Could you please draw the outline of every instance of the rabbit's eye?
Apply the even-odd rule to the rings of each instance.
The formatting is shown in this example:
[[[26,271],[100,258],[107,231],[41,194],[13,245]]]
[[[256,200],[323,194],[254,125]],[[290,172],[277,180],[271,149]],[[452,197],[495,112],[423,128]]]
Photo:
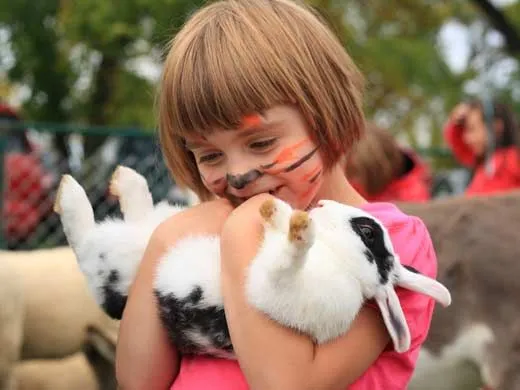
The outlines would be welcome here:
[[[360,227],[360,231],[363,236],[363,237],[368,243],[372,243],[374,240],[374,231],[372,227],[365,225],[361,226]]]

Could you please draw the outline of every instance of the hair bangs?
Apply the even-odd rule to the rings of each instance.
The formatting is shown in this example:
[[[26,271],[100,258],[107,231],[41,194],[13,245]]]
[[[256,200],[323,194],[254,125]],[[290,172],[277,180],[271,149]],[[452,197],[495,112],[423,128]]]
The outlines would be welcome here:
[[[201,133],[217,129],[238,129],[244,115],[256,112],[261,112],[277,104],[287,103],[296,92],[293,88],[288,89],[288,80],[292,79],[280,60],[276,60],[276,52],[266,53],[270,47],[260,33],[256,34],[247,33],[245,25],[233,20],[224,20],[219,23],[204,25],[205,31],[192,41],[183,59],[177,63],[177,69],[172,69],[172,81],[165,84],[170,88],[171,98],[168,106],[171,113],[170,117],[174,132],[183,137],[193,132]],[[259,50],[249,50],[256,46]]]

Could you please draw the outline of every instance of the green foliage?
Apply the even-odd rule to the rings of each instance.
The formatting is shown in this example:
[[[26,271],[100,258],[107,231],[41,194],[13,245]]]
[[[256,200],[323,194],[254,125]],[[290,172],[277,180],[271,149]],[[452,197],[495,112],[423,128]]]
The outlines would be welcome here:
[[[448,109],[462,97],[462,85],[472,74],[466,73],[456,76],[448,67],[437,43],[439,30],[453,13],[455,5],[445,2],[422,0],[368,0],[361,2],[357,1],[311,0],[311,4],[318,8],[338,34],[347,49],[364,74],[367,82],[366,99],[367,116],[396,133],[405,133],[409,142],[414,146],[418,145],[417,134],[421,131],[430,133],[429,147],[442,145],[441,128]]]
[[[18,0],[14,2],[0,2],[0,27],[10,33],[10,47],[16,63],[7,73],[9,85],[22,85],[30,88],[31,93],[23,108],[23,115],[32,121],[81,122],[103,125],[124,125],[151,128],[153,124],[153,91],[155,87],[151,81],[135,73],[127,64],[143,56],[153,56],[158,64],[160,60],[162,47],[200,2],[189,0],[119,0],[115,1],[93,0],[44,0],[35,2],[31,0]]]
[[[129,64],[145,56],[160,64],[165,45],[180,27],[188,15],[201,5],[202,0],[17,0],[0,2],[0,28],[10,32],[10,46],[15,58],[14,66],[8,71],[8,86],[23,85],[31,88],[31,94],[24,106],[24,114],[32,121],[80,122],[103,125],[154,128],[154,83],[136,73]],[[451,107],[464,96],[464,84],[480,74],[476,59],[486,47],[481,44],[482,37],[476,36],[469,68],[461,74],[454,74],[447,65],[438,44],[439,30],[452,19],[470,27],[479,22],[485,26],[485,17],[467,0],[440,1],[436,0],[307,0],[320,12],[333,28],[366,77],[366,109],[368,117],[398,133],[403,133],[412,145],[419,145],[419,134],[428,133],[427,146],[442,146],[442,125]],[[520,85],[520,72],[514,71],[510,82],[492,93],[510,98]],[[515,25],[520,26],[520,3],[516,2],[506,8],[507,15]],[[499,51],[494,57],[498,62],[505,54]]]

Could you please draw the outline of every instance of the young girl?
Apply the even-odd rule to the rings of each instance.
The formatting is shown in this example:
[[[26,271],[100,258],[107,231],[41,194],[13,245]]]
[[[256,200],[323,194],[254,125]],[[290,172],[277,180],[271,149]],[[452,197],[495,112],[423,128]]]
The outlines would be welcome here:
[[[248,305],[243,290],[245,269],[256,253],[263,235],[259,206],[267,198],[275,196],[300,209],[309,209],[320,199],[331,199],[362,208],[382,220],[389,229],[394,246],[402,262],[431,277],[436,275],[436,258],[428,232],[419,219],[405,215],[394,206],[386,203],[368,204],[345,179],[343,160],[363,133],[362,82],[360,74],[340,43],[312,10],[290,0],[222,0],[202,8],[192,16],[174,39],[165,62],[159,101],[160,135],[164,154],[176,182],[194,190],[204,202],[173,217],[159,227],[153,234],[130,293],[120,330],[116,363],[118,381],[122,389],[220,390],[275,389],[371,389],[400,390],[405,389],[413,371],[420,347],[427,335],[434,305],[430,298],[407,291],[399,291],[399,297],[411,331],[412,345],[408,352],[399,354],[394,351],[378,309],[369,303],[360,312],[348,333],[329,344],[317,346],[306,336],[279,325]],[[158,317],[152,287],[156,263],[165,250],[186,234],[221,234],[221,282],[227,321],[238,361],[196,356],[180,356],[168,339]]]
[[[410,149],[400,146],[391,133],[372,124],[368,124],[366,133],[353,150],[346,165],[347,176],[355,188],[369,201],[396,201],[423,202],[430,200],[430,173],[426,164],[421,160],[419,156]]]
[[[473,177],[466,190],[467,195],[489,194],[507,191],[520,187],[520,157],[516,138],[518,134],[517,124],[512,110],[508,106],[500,103],[473,100],[461,103],[454,108],[444,130],[445,137],[455,156],[461,163],[473,169]]]

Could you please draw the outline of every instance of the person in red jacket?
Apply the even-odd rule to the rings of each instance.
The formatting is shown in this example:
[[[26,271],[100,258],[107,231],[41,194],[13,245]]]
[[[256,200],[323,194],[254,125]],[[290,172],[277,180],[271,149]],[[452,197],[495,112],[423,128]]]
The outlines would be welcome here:
[[[49,192],[53,177],[45,170],[40,161],[38,152],[27,136],[27,132],[14,130],[9,126],[10,121],[18,122],[22,119],[10,106],[0,103],[0,130],[6,138],[6,148],[4,156],[4,184],[2,226],[2,233],[10,249],[16,248],[35,231],[39,224],[51,211],[52,203],[49,196]]]
[[[456,159],[462,164],[472,169],[473,173],[471,181],[465,191],[466,195],[473,195],[497,193],[520,188],[520,157],[517,143],[518,129],[515,116],[510,106],[494,101],[486,101],[473,100],[461,103],[454,108],[444,128],[444,136]]]
[[[431,178],[429,168],[413,150],[400,146],[391,133],[372,124],[368,124],[366,134],[354,149],[346,166],[347,176],[359,192],[369,201],[391,202],[395,201],[424,202],[430,200],[430,186]]]

